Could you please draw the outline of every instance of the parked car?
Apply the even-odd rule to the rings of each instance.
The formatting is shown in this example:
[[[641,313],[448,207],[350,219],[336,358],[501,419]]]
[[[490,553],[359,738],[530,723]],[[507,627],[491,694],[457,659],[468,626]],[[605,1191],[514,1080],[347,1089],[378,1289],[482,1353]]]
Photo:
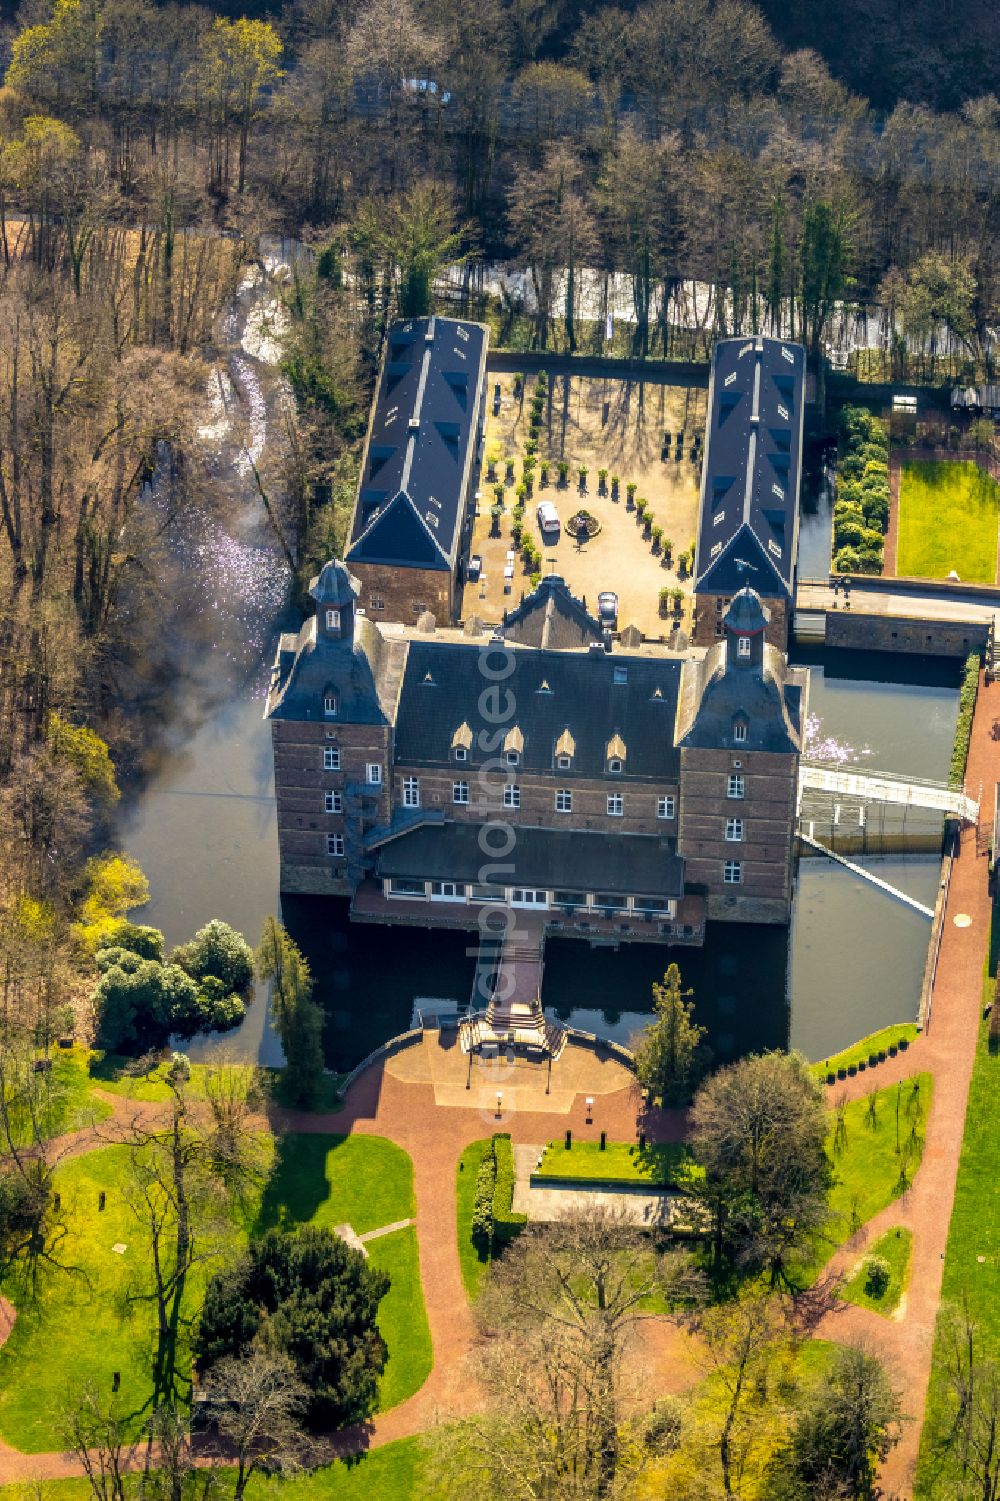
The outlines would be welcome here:
[[[554,539],[558,537],[560,530],[560,521],[555,505],[550,501],[543,501],[538,504],[536,511],[536,516],[539,528],[544,537]]]
[[[467,577],[470,582],[475,582],[479,580],[482,569],[482,559],[480,555],[473,554],[470,558],[467,569]]]
[[[613,631],[617,629],[618,619],[618,597],[615,591],[603,591],[598,594],[598,620],[602,626]]]

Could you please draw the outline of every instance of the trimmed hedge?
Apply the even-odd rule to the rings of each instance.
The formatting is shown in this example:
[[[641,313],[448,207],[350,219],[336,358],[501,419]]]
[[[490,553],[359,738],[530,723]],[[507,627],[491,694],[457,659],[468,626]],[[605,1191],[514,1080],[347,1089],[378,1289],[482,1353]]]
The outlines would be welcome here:
[[[478,1170],[472,1220],[472,1239],[478,1248],[486,1248],[491,1245],[494,1231],[494,1202],[497,1180],[497,1165],[495,1151],[492,1145],[485,1151]]]
[[[513,1239],[527,1221],[527,1216],[513,1213],[512,1206],[515,1183],[515,1173],[513,1149],[509,1133],[495,1133],[485,1151],[478,1171],[472,1221],[472,1238],[477,1247],[486,1249],[492,1246],[502,1247]]]
[[[841,456],[838,465],[833,544],[835,569],[839,572],[882,573],[885,534],[889,519],[889,494],[888,475],[889,441],[886,426],[864,408],[845,407],[842,414]]]
[[[971,738],[972,726],[978,693],[980,666],[980,655],[973,651],[966,660],[962,685],[960,692],[959,707],[949,773],[949,787],[960,788],[964,781]]]
[[[505,1245],[515,1238],[527,1221],[527,1215],[513,1213],[512,1206],[515,1184],[515,1172],[513,1148],[509,1133],[496,1133],[492,1139],[492,1148],[495,1167],[495,1185],[493,1201],[494,1241],[499,1245]]]

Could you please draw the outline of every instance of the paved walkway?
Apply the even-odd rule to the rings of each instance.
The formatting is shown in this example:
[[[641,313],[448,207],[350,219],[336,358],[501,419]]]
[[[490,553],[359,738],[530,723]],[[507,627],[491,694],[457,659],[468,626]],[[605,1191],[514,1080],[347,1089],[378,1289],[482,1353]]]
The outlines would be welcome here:
[[[910,1190],[866,1225],[862,1232],[832,1258],[829,1271],[847,1273],[866,1243],[897,1224],[913,1231],[913,1249],[905,1317],[894,1321],[849,1304],[828,1317],[818,1332],[838,1340],[864,1336],[894,1367],[906,1391],[905,1408],[910,1419],[881,1479],[889,1494],[911,1497],[926,1400],[945,1253],[981,1011],[983,968],[989,940],[991,911],[985,858],[976,855],[976,829],[964,829],[951,882],[929,1028],[907,1050],[874,1071],[830,1086],[830,1098],[856,1098],[924,1070],[934,1073],[934,1089],[922,1165]],[[967,786],[989,788],[1000,773],[1000,750],[989,734],[994,719],[1000,716],[1000,684],[980,688],[967,773]],[[955,926],[958,915],[972,917],[971,926]]]

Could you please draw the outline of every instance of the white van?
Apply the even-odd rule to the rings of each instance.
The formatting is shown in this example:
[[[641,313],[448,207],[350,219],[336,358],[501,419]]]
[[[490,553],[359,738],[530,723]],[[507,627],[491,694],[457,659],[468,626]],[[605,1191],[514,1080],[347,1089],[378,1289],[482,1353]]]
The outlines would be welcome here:
[[[557,539],[560,531],[560,521],[555,505],[550,501],[539,502],[536,512],[537,523],[542,534],[546,539]]]

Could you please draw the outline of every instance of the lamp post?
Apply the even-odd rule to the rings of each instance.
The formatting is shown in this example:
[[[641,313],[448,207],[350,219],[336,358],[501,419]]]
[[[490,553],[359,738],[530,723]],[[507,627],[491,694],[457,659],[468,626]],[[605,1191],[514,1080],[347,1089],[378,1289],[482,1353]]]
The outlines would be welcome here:
[[[502,1091],[498,1090],[496,1094],[496,1102],[497,1106],[496,1113],[496,1119],[501,1119],[502,1111],[502,1097],[503,1099]]]
[[[592,1124],[594,1102],[593,1097],[586,1097],[586,1112],[587,1110],[586,1120],[588,1124]]]

